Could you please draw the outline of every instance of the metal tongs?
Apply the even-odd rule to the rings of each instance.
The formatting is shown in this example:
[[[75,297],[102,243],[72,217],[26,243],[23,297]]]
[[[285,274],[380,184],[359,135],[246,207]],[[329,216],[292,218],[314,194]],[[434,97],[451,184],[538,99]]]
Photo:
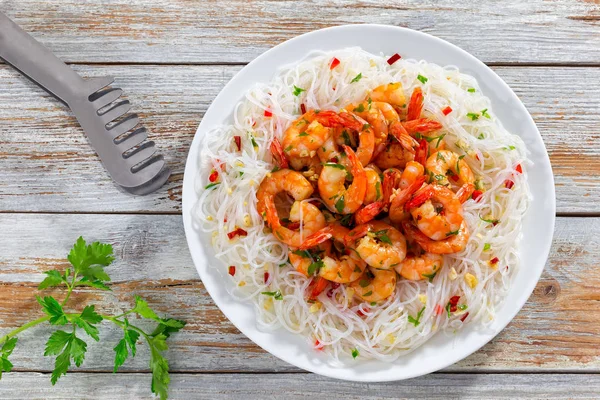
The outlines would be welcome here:
[[[74,114],[113,180],[126,191],[138,195],[148,194],[160,188],[171,175],[162,156],[157,153],[154,142],[146,140],[148,136],[146,129],[138,125],[139,121],[137,114],[126,115],[131,107],[129,101],[121,99],[122,89],[108,87],[115,79],[111,77],[84,79],[46,48],[23,30],[6,16],[0,12],[0,57],[68,106]]]

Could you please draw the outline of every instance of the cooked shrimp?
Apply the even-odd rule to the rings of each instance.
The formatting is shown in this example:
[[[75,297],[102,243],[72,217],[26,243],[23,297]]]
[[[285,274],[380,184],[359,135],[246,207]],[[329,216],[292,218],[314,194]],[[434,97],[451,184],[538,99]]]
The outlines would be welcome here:
[[[324,203],[332,212],[336,212],[340,214],[352,214],[362,205],[366,194],[367,178],[364,168],[354,152],[350,147],[344,145],[343,147],[350,164],[350,170],[340,164],[325,164],[318,180],[318,186],[319,192]],[[349,171],[353,178],[351,184],[346,188],[345,184],[347,177]]]
[[[473,172],[463,158],[465,156],[460,156],[456,153],[449,150],[440,150],[428,157],[426,164],[426,168],[432,174],[437,184],[449,186],[448,175],[450,173],[453,181],[460,185],[466,184],[468,183],[473,184],[475,179]]]
[[[405,188],[394,191],[394,194],[391,196],[391,200],[389,208],[389,217],[391,221],[395,223],[399,223],[405,220],[409,215],[405,211],[404,207],[414,193],[419,190],[425,181],[425,176],[420,176],[415,179],[415,181]]]
[[[406,221],[403,224],[404,231],[406,235],[417,242],[426,252],[438,254],[449,254],[461,251],[465,248],[469,237],[468,229],[464,220],[456,234],[454,234],[443,240],[436,241],[431,239],[421,232],[417,227]]]
[[[343,245],[342,254],[336,254],[335,246],[322,257],[322,262],[318,275],[332,282],[343,283],[349,283],[359,278],[366,268],[366,264],[352,247],[347,247],[345,239],[350,230],[337,223],[332,223],[307,238],[304,243],[300,246],[300,250],[311,248],[323,242],[331,239]]]
[[[281,192],[286,192],[291,195],[294,199],[298,201],[306,199],[313,193],[314,189],[308,180],[299,172],[287,169],[283,169],[272,173],[268,173],[261,183],[256,195],[257,199],[257,210],[264,218],[265,214],[265,202],[268,197],[274,198],[274,196]]]
[[[420,117],[423,107],[423,101],[424,97],[423,96],[421,87],[416,87],[413,92],[408,106],[407,116],[406,120],[408,121],[417,119]]]
[[[265,200],[265,207],[267,220],[274,234],[280,241],[293,247],[298,247],[303,243],[304,239],[313,233],[324,227],[326,223],[323,215],[317,207],[307,202],[295,201],[291,208],[289,218],[291,222],[299,222],[301,230],[293,230],[282,225],[275,207],[274,197],[268,195]]]
[[[377,87],[370,92],[367,97],[376,102],[383,102],[388,103],[394,107],[394,108],[399,109],[406,105],[406,100],[402,86],[401,82],[391,83],[382,85]]]
[[[356,155],[364,167],[370,162],[373,155],[375,140],[375,135],[372,126],[363,119],[356,115],[343,109],[338,115],[328,115],[318,118],[323,121],[324,125],[330,127],[342,127],[350,129],[358,133],[358,146],[356,150]],[[338,144],[348,145],[345,140]]]
[[[294,251],[289,251],[288,256],[290,262],[295,269],[299,272],[308,277],[308,270],[311,264],[316,261],[316,256],[320,258],[324,254],[328,254],[331,250],[332,242],[328,240],[321,243],[314,248],[312,252],[293,250]]]
[[[399,115],[389,103],[381,102],[373,102],[370,98],[356,106],[351,104],[346,109],[353,112],[360,117],[366,120],[373,127],[374,135],[374,150],[373,157],[375,157],[385,149],[387,142],[389,126],[392,123],[399,123]]]
[[[407,162],[414,160],[415,153],[407,150],[399,143],[390,143],[374,160],[374,164],[383,170],[390,168],[403,168]]]
[[[410,212],[416,222],[419,229],[432,240],[441,240],[455,234],[459,229],[464,220],[462,206],[456,195],[449,189],[443,186],[429,184],[415,194],[414,198],[407,202],[405,206],[406,210]]]
[[[414,182],[415,182],[417,178],[424,175],[424,166],[414,161],[411,161],[406,164],[405,168],[402,172],[400,179],[399,186],[402,189],[406,188]]]
[[[357,243],[356,250],[362,259],[373,268],[388,270],[399,264],[406,256],[406,241],[404,235],[397,229],[381,221],[372,221],[372,222],[358,226],[348,233],[346,237],[347,243]]]
[[[426,252],[419,256],[412,254],[408,254],[404,260],[400,264],[395,267],[396,272],[406,279],[411,280],[417,280],[428,279],[432,281],[434,276],[443,266],[444,261],[443,256],[439,254],[429,253]]]
[[[387,298],[393,294],[396,287],[396,282],[397,276],[395,270],[381,270],[369,267],[360,278],[350,283],[350,287],[354,289],[357,296],[363,300],[370,302],[377,302]]]
[[[310,110],[294,121],[284,133],[282,141],[283,150],[290,162],[293,168],[298,169],[305,165],[305,161],[315,156],[317,151],[332,134],[331,129],[322,125],[320,121],[326,121],[333,115],[337,115],[332,111],[323,111],[318,113],[314,110]]]
[[[380,175],[376,166],[371,164],[365,167],[365,171],[367,179],[367,184],[365,198],[363,204],[367,205],[373,203],[382,199],[383,197],[382,184]]]

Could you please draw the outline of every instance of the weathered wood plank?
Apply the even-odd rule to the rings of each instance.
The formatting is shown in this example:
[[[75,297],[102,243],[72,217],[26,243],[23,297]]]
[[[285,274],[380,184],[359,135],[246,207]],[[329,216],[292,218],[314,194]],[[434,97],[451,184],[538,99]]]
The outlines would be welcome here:
[[[87,76],[117,75],[117,85],[124,88],[146,126],[175,173],[169,183],[157,193],[143,197],[135,197],[118,191],[107,175],[74,119],[58,102],[7,67],[0,65],[0,169],[0,211],[179,212],[183,170],[188,149],[198,124],[209,104],[223,86],[241,67],[234,66],[76,66],[77,70]],[[550,153],[556,179],[558,212],[600,212],[600,166],[596,161],[600,155],[600,99],[596,94],[600,92],[600,68],[516,68],[496,67],[496,71],[511,85],[526,105],[536,121]]]
[[[326,27],[345,24],[368,23],[388,24],[407,27],[429,33],[457,44],[486,62],[586,62],[597,63],[600,58],[600,31],[597,24],[600,14],[596,1],[561,0],[550,2],[540,0],[523,2],[519,0],[479,2],[463,0],[442,4],[435,2],[356,1],[326,2],[300,1],[292,2],[235,0],[231,1],[113,0],[99,2],[19,0],[3,2],[3,11],[67,61],[82,62],[214,63],[219,62],[247,62],[278,43],[303,33]]]
[[[241,398],[249,400],[270,398],[301,399],[323,398],[326,394],[339,399],[421,399],[425,400],[468,399],[587,399],[596,398],[600,390],[600,376],[585,374],[486,374],[433,374],[405,381],[381,383],[356,383],[330,379],[312,374],[296,374],[171,374],[169,399],[222,399]],[[28,398],[33,399],[60,399],[64,398],[126,400],[133,398],[149,398],[150,374],[95,374],[85,373],[69,374],[61,379],[55,387],[50,386],[48,375],[37,373],[11,373],[3,376],[0,386],[0,399]]]
[[[188,321],[188,326],[170,339],[171,345],[168,355],[174,371],[206,372],[242,371],[253,372],[296,371],[298,370],[263,351],[238,332],[213,303],[198,278],[188,253],[179,216],[121,215],[78,215],[2,214],[0,220],[3,233],[0,250],[0,328],[4,332],[39,316],[39,307],[34,298],[36,283],[43,278],[42,271],[64,266],[66,252],[77,236],[82,235],[90,240],[101,240],[116,244],[117,260],[109,270],[114,282],[110,293],[82,290],[74,293],[75,302],[94,301],[103,312],[119,312],[131,306],[134,293],[141,295],[160,312]],[[498,337],[475,354],[451,367],[446,371],[575,371],[600,372],[600,351],[597,333],[600,329],[600,309],[597,305],[599,299],[600,271],[597,267],[600,250],[597,238],[600,234],[600,218],[562,218],[558,218],[551,255],[542,278],[525,307]],[[39,327],[22,334],[18,345],[11,358],[19,370],[47,371],[52,369],[52,361],[42,356],[46,339],[52,330],[48,327]],[[120,338],[120,332],[104,323],[101,330],[101,345],[91,342],[83,370],[112,371],[112,351],[108,351]],[[126,363],[123,369],[130,371],[146,371],[148,356],[146,348],[140,344],[138,357]]]

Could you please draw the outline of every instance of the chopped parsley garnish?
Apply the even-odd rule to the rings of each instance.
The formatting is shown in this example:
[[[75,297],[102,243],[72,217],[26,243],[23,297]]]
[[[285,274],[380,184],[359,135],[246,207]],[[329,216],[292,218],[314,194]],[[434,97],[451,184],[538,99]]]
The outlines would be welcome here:
[[[337,213],[342,213],[344,209],[345,206],[345,202],[343,194],[336,202],[334,206],[335,206],[335,209],[339,212]]]
[[[352,79],[350,83],[352,83],[359,82],[362,77],[362,73],[359,73],[357,76]]]
[[[480,219],[485,222],[490,223],[495,225],[496,224],[500,222],[499,219],[485,219],[480,216],[479,217]]]
[[[484,246],[483,250],[486,251],[490,250],[491,246],[491,244],[489,243],[485,243]]]
[[[362,103],[360,104],[352,110],[355,112],[357,112],[362,113],[364,110],[364,106]]]
[[[413,317],[409,315],[408,318],[408,322],[413,324],[416,328],[420,323],[420,319],[426,307],[424,305],[421,310],[418,313],[416,318],[413,318]]]
[[[295,96],[299,96],[301,93],[306,91],[307,90],[298,87],[294,85],[293,95]]]
[[[475,113],[468,113],[467,116],[468,117],[473,121],[478,120],[479,118],[479,114]]]
[[[377,238],[378,239],[382,242],[392,245],[392,241],[391,240],[387,234],[387,229],[383,230],[381,230],[373,233]]]
[[[429,79],[419,74],[417,77],[418,80],[423,84],[425,84],[428,80]]]
[[[476,92],[476,89],[472,88],[469,88],[467,91],[471,93],[472,93]]]
[[[433,273],[429,274],[421,274],[421,276],[428,279],[430,283],[431,282],[432,282],[435,277],[436,276],[438,271],[436,270]],[[438,269],[437,268],[435,265],[434,268],[434,269]]]
[[[219,186],[220,182],[214,182],[216,183],[211,183],[206,186],[205,185],[205,189],[214,189],[218,184]]]
[[[353,359],[355,359],[359,356],[359,352],[358,349],[354,348],[351,352]]]
[[[261,294],[262,294],[276,298],[274,299],[276,300],[282,300],[283,298],[283,296],[279,290],[272,292],[261,292]]]
[[[359,285],[363,288],[367,287],[370,283],[368,280],[364,279],[363,279],[359,281]]]
[[[483,110],[482,109],[481,114],[482,116],[487,118],[489,119],[491,118],[489,114],[487,113],[488,109],[487,108]]]

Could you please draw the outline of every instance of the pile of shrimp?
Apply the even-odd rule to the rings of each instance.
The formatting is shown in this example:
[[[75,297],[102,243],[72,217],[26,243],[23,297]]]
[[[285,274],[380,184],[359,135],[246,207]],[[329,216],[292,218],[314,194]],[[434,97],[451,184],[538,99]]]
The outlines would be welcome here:
[[[467,324],[490,325],[519,265],[517,245],[529,197],[526,175],[527,160],[524,143],[502,127],[474,78],[449,67],[403,59],[390,64],[387,59],[354,48],[314,55],[281,71],[270,83],[255,86],[235,108],[232,125],[216,127],[203,138],[195,215],[199,228],[211,235],[212,248],[225,267],[214,264],[234,284],[228,291],[237,299],[254,304],[259,328],[273,330],[281,327],[304,336],[313,350],[327,353],[333,366],[371,358],[389,362],[418,348],[439,331],[451,336]]]
[[[438,133],[442,126],[439,122],[421,116],[423,107],[423,94],[420,87],[415,88],[407,105],[401,82],[394,82],[377,87],[368,93],[362,102],[348,105],[338,112],[327,110],[309,110],[295,120],[284,133],[281,142],[275,137],[270,147],[277,166],[262,182],[257,192],[257,208],[278,240],[289,246],[289,261],[296,271],[313,279],[306,301],[315,301],[326,288],[347,285],[358,299],[372,304],[383,301],[395,292],[397,279],[417,280],[432,280],[444,264],[443,255],[463,251],[469,238],[469,231],[464,219],[462,203],[470,199],[475,190],[475,176],[462,156],[445,148],[445,143]],[[290,210],[281,207],[287,216],[282,220],[275,200],[282,192],[292,200]]]

